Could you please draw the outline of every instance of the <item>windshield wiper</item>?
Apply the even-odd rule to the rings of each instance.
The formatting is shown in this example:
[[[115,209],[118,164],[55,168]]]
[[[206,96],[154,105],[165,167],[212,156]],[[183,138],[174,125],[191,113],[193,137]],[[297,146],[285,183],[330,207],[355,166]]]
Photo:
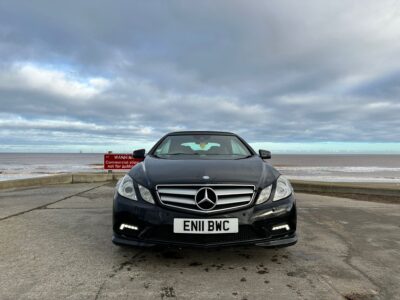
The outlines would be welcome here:
[[[236,158],[237,160],[241,159],[245,159],[253,156],[252,154],[249,155]]]

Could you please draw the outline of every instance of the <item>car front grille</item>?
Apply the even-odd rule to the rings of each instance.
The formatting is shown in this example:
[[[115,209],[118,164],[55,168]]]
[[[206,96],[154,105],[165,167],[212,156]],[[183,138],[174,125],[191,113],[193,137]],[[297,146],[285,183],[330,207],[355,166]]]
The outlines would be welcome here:
[[[158,196],[161,203],[166,206],[191,211],[202,213],[211,213],[237,209],[248,206],[252,203],[255,193],[255,187],[252,185],[238,185],[217,184],[213,185],[159,185],[156,187]],[[207,189],[208,194],[207,195],[211,200],[208,204],[208,200],[202,204],[200,203],[201,199],[205,197],[204,189]]]

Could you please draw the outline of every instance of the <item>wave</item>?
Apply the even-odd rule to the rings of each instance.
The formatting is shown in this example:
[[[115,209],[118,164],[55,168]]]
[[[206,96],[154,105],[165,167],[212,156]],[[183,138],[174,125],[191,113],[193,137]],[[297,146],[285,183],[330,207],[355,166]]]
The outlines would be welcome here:
[[[102,171],[102,168],[99,169],[96,165],[82,165],[60,164],[54,164],[44,165],[42,164],[38,165],[34,164],[30,165],[12,165],[2,165],[0,168],[0,181],[19,179],[32,178],[48,176],[57,174],[77,172],[95,172]]]
[[[400,183],[400,167],[394,167],[364,166],[361,167],[349,166],[275,166],[279,171],[286,176],[291,179],[311,181],[340,182],[368,182],[391,183]],[[75,172],[97,172],[102,171],[102,165],[98,164],[34,164],[15,164],[6,164],[0,165],[0,181],[16,179],[30,178],[46,176],[57,174]]]
[[[283,166],[281,167],[275,167],[284,175],[291,179],[310,181],[339,182],[367,182],[390,183],[400,183],[400,168],[396,167],[391,168],[387,167],[370,166],[366,167],[356,167],[352,166],[344,167],[320,166],[316,167],[296,166]]]
[[[281,166],[277,166],[276,169],[283,171],[295,171],[318,172],[327,172],[356,173],[360,173],[383,172],[400,172],[400,168],[396,167],[386,167],[370,166],[366,167],[338,166],[332,167],[334,166]]]
[[[335,177],[333,176],[298,176],[284,175],[287,177],[292,180],[310,181],[327,182],[344,182],[371,183],[400,183],[400,177],[351,177],[339,176]]]

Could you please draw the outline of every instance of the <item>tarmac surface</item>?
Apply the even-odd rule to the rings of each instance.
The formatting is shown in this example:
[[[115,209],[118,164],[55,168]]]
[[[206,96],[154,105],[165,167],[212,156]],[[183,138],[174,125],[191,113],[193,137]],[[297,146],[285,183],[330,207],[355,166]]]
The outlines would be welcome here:
[[[400,299],[400,205],[370,202],[314,195],[298,194],[298,226],[299,242],[295,246],[279,249],[266,249],[254,247],[235,247],[209,250],[199,249],[157,248],[153,249],[123,248],[111,244],[111,216],[113,185],[109,183],[73,184],[0,191],[0,299],[217,299]]]

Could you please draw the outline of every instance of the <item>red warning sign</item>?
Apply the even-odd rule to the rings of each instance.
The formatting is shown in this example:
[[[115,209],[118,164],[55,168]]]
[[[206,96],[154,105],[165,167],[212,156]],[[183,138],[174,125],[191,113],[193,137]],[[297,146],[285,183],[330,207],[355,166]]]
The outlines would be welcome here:
[[[136,159],[130,154],[105,154],[104,157],[104,169],[107,170],[113,170],[130,169],[135,165],[143,160],[141,159]]]

